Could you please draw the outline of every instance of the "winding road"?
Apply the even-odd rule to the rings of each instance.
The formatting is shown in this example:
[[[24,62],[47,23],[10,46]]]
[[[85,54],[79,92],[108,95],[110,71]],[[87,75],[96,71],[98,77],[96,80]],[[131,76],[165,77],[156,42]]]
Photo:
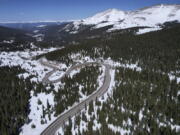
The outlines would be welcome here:
[[[110,73],[110,65],[97,62],[88,62],[81,64],[75,65],[68,69],[64,75],[58,79],[56,80],[50,81],[49,78],[51,75],[59,69],[57,66],[47,62],[48,61],[42,61],[44,60],[40,59],[40,63],[45,66],[52,68],[53,70],[47,73],[43,79],[42,82],[46,84],[49,83],[54,83],[58,82],[65,76],[70,74],[72,70],[74,70],[81,67],[95,64],[98,65],[104,65],[105,67],[105,73],[103,85],[97,90],[94,92],[83,101],[76,105],[75,105],[70,109],[64,113],[62,114],[46,128],[41,134],[42,135],[55,135],[55,134],[60,127],[62,127],[69,118],[74,116],[78,114],[80,111],[84,109],[86,105],[88,105],[91,101],[95,101],[96,99],[97,98],[102,96],[108,89],[110,85],[111,78]]]

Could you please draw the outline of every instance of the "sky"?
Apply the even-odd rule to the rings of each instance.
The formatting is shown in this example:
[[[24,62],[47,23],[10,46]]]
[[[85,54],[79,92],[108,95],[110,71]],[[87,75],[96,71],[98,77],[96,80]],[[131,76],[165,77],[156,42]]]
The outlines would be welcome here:
[[[116,8],[122,10],[134,10],[136,9],[154,5],[159,4],[180,4],[180,0],[0,0],[0,22],[17,22],[38,21],[55,21],[60,20],[58,21],[71,20],[82,19],[93,15],[98,12],[100,12],[106,10],[110,8]]]

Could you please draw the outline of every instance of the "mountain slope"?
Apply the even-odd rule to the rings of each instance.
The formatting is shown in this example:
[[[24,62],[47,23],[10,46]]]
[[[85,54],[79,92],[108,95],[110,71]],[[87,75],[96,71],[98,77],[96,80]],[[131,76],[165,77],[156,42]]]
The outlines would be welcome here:
[[[5,39],[3,40],[10,38],[21,37],[25,36],[26,32],[21,30],[10,28],[0,26],[0,38],[1,40]]]
[[[133,11],[122,11],[115,9],[110,9],[106,11],[99,13],[93,16],[79,21],[75,21],[74,23],[74,27],[78,30],[80,25],[95,25],[94,28],[98,28],[110,25],[114,25],[112,26],[114,27],[108,30],[112,30],[123,29],[133,27],[140,27],[138,26],[145,27],[159,27],[159,24],[162,24],[166,22],[176,21],[174,20],[180,21],[180,5],[156,5],[154,6],[145,8]]]
[[[34,38],[36,39],[38,46],[44,47],[53,46],[61,46],[69,44],[78,44],[80,41],[90,39],[96,38],[101,36],[107,32],[120,30],[121,33],[125,33],[129,32],[135,34],[141,34],[149,32],[158,30],[169,27],[174,26],[174,24],[178,24],[180,21],[180,5],[154,5],[156,6],[148,7],[144,8],[133,11],[124,11],[116,9],[110,9],[85,19],[72,22],[56,23],[42,23],[45,25],[40,25],[41,23],[35,23],[31,25],[29,24],[19,24],[18,27],[23,27],[21,28],[26,29],[33,28],[30,30],[32,33]],[[46,26],[44,27],[35,27],[37,26]]]
[[[34,41],[35,41],[31,36],[30,34],[25,31],[20,30],[11,28],[3,27],[0,26],[0,51],[4,51],[17,50],[22,50],[26,48],[29,48],[30,47],[30,43]]]

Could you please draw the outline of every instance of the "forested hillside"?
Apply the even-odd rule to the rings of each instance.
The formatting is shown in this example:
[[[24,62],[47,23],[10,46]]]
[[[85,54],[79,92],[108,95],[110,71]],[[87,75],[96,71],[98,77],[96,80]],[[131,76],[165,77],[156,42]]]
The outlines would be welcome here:
[[[69,62],[71,58],[70,59],[68,55],[72,53],[80,53],[84,56],[89,56],[92,58],[98,58],[102,57],[105,59],[109,57],[116,61],[126,64],[135,63],[139,66],[145,69],[152,71],[161,71],[167,73],[172,72],[170,71],[177,72],[180,68],[180,54],[179,56],[180,51],[179,47],[180,39],[178,35],[180,34],[180,25],[169,29],[164,29],[160,31],[152,32],[140,35],[136,35],[129,33],[124,34],[119,31],[108,33],[104,36],[97,38],[89,40],[85,40],[78,45],[67,46],[61,50],[58,50],[54,52],[49,53],[45,55],[48,59],[53,60],[57,60],[63,62]]]
[[[58,77],[73,65],[80,63],[91,62],[89,61],[107,63],[111,66],[111,71],[114,71],[115,78],[112,77],[113,72],[111,72],[111,79],[113,84],[111,89],[111,93],[108,93],[106,97],[102,97],[86,106],[84,110],[79,113],[80,115],[70,118],[68,123],[63,128],[64,133],[68,135],[75,133],[78,134],[85,134],[89,135],[96,134],[105,134],[109,135],[120,134],[179,134],[180,117],[179,116],[180,96],[179,92],[180,86],[180,37],[180,25],[176,24],[175,26],[171,26],[159,31],[138,35],[135,34],[139,28],[128,29],[105,33],[101,31],[96,31],[97,36],[91,38],[87,38],[94,34],[87,31],[80,33],[77,38],[79,43],[70,43],[66,46],[58,50],[47,53],[43,53],[35,58],[31,59],[24,59],[18,56],[31,56],[21,52],[8,55],[2,52],[0,64],[6,63],[11,65],[15,61],[19,63],[24,68],[29,70],[33,75],[29,73],[25,78],[18,76],[22,73],[27,72],[19,67],[7,66],[0,67],[0,76],[1,88],[0,93],[1,97],[0,101],[0,123],[1,125],[0,130],[3,135],[18,135],[21,131],[23,126],[34,133],[40,128],[43,129],[58,116],[71,107],[86,98],[101,86],[104,81],[99,79],[103,72],[100,66],[94,65],[82,68],[71,76],[66,76],[57,84],[41,84],[42,76],[53,70],[46,67],[40,66],[39,58],[46,57],[51,63],[59,63],[57,72]],[[15,59],[11,58],[4,59],[6,55],[9,57],[15,57]],[[40,79],[36,78],[41,75]]]
[[[90,104],[88,110],[87,108],[82,112],[80,116],[76,116],[74,119],[73,126],[71,121],[66,128],[65,134],[68,135],[72,134],[73,131],[78,131],[77,134],[90,135],[94,134],[101,135],[119,135],[123,133],[130,134],[144,134],[146,135],[151,134],[158,135],[156,134],[171,135],[175,135],[180,134],[176,126],[179,125],[180,118],[179,117],[179,105],[180,107],[178,91],[180,87],[176,80],[170,81],[167,75],[164,75],[160,73],[155,73],[144,70],[140,72],[134,70],[123,68],[117,68],[116,71],[115,86],[113,90],[113,94],[108,98],[107,102],[96,101]],[[82,123],[86,123],[86,128],[82,130],[80,128]],[[97,125],[96,122],[101,125],[98,129],[95,125]]]
[[[29,49],[30,47],[30,43],[34,41],[35,41],[27,31],[25,31],[17,29],[9,28],[0,26],[0,51],[13,51]]]
[[[141,71],[120,67],[115,68],[115,86],[113,89],[113,94],[109,97],[107,102],[103,102],[97,101],[89,105],[89,109],[87,109],[74,119],[69,120],[69,126],[67,126],[65,134],[72,134],[73,130],[78,134],[119,134],[123,132],[129,134],[178,134],[179,116],[179,96],[178,91],[180,87],[179,82],[175,79],[180,77],[180,45],[179,47],[180,41],[180,25],[175,25],[177,26],[166,29],[160,31],[152,32],[140,35],[135,35],[132,33],[123,33],[120,31],[116,31],[91,40],[86,40],[77,45],[69,46],[65,48],[43,55],[50,60],[57,60],[57,61],[69,64],[74,63],[70,56],[73,54],[79,54],[83,57],[88,56],[91,58],[96,60],[101,59],[106,59],[110,58],[114,61],[123,64],[135,64],[141,68]],[[100,128],[94,128],[95,120],[101,125]],[[86,123],[86,128],[80,130],[82,123]],[[40,56],[36,58],[42,57]]]
[[[20,130],[20,128],[27,120],[28,122],[29,107],[30,91],[32,88],[33,90],[31,82],[28,80],[20,79],[16,76],[20,73],[21,73],[25,72],[19,67],[12,67],[14,68],[8,67],[1,67],[0,70],[0,75],[1,73],[0,80],[0,84],[1,82],[0,89],[0,126],[0,131],[2,135],[15,135],[19,134]]]

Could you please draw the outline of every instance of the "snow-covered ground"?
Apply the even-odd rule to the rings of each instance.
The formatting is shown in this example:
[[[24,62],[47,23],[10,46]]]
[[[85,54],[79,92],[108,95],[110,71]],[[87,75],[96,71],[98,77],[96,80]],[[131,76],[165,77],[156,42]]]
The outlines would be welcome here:
[[[50,82],[51,81],[56,80],[60,78],[64,75],[64,71],[58,71],[54,73],[49,77]]]
[[[141,67],[138,67],[137,64],[122,64],[118,62],[115,62],[109,58],[109,59],[104,60],[103,59],[104,63],[111,65],[113,67],[110,72],[111,76],[111,81],[110,86],[107,92],[101,97],[97,99],[101,102],[101,106],[96,106],[95,102],[93,102],[94,112],[92,112],[92,115],[89,115],[88,110],[89,112],[89,106],[87,106],[87,109],[83,109],[81,112],[80,117],[81,117],[80,121],[80,125],[78,126],[74,126],[75,124],[75,117],[73,117],[71,118],[72,122],[72,127],[71,131],[73,135],[78,134],[79,132],[81,133],[88,130],[88,122],[82,121],[82,115],[84,112],[87,119],[87,121],[90,121],[90,117],[91,119],[94,115],[95,116],[95,120],[93,122],[93,130],[95,131],[101,128],[101,124],[96,120],[97,118],[97,110],[100,109],[101,111],[102,107],[102,103],[107,101],[108,97],[112,95],[113,93],[113,89],[115,86],[115,67],[122,67],[131,69],[135,70],[139,72],[142,70]],[[119,133],[123,135],[125,134],[129,134],[130,133],[130,129],[128,129],[118,126],[112,124],[108,124],[108,128],[112,130],[115,133]],[[128,117],[127,121],[123,121],[123,125],[132,125],[132,123],[130,119]],[[103,79],[99,79],[104,77],[102,73],[101,77],[99,77],[98,82],[100,86],[102,85],[103,81]],[[64,135],[64,131],[62,127],[57,131],[56,135],[59,133],[63,135]],[[139,120],[142,120],[143,116],[143,108],[139,113]],[[172,129],[174,129],[178,130],[179,128],[179,126],[177,125],[171,125]],[[121,111],[124,112],[125,112],[125,110],[123,106],[121,106]],[[86,59],[90,59],[90,58],[86,56]],[[80,89],[81,91],[81,87],[80,85]],[[134,113],[136,112],[131,112]],[[77,54],[76,56],[78,56]],[[79,128],[80,130],[78,130]]]
[[[10,44],[14,42],[14,40],[3,40],[2,43],[6,43]],[[1,43],[1,42],[0,41],[0,43]]]
[[[32,78],[32,80],[36,80],[36,82],[41,82],[45,74],[51,70],[50,68],[46,67],[45,67],[39,63],[39,61],[30,59],[33,58],[35,56],[46,53],[56,50],[58,48],[48,48],[50,49],[46,49],[35,51],[29,51],[29,50],[21,52],[22,51],[12,52],[0,52],[0,66],[11,66],[9,67],[16,66],[21,66],[21,68],[26,70],[27,72],[25,73],[24,77],[28,75],[27,74],[36,76]]]
[[[26,72],[17,76],[21,77],[26,78],[31,75],[33,75],[33,76],[30,81],[40,82],[43,80],[42,79],[45,75],[47,73],[53,69],[41,65],[39,61],[28,59],[37,55],[45,53],[56,50],[58,48],[51,48],[49,49],[42,50],[36,51],[14,52],[1,52],[0,55],[0,66],[18,66],[18,64],[22,68],[26,70]],[[31,92],[30,107],[30,113],[28,117],[31,119],[31,122],[22,126],[22,131],[20,135],[39,135],[49,124],[55,120],[54,113],[51,113],[50,118],[51,116],[51,120],[49,120],[48,115],[45,116],[46,120],[47,123],[41,125],[42,107],[43,105],[45,110],[46,108],[47,110],[47,102],[53,107],[55,103],[54,102],[54,97],[53,93],[45,94],[47,93],[39,93],[35,96],[32,90]],[[77,54],[72,54],[68,56],[74,61],[72,62],[77,63],[92,62],[101,61],[105,63],[111,65],[112,68],[110,72],[111,76],[111,81],[110,86],[108,90],[104,95],[104,96],[99,98],[100,103],[101,102],[106,102],[108,98],[108,96],[112,95],[114,86],[115,86],[115,68],[117,67],[121,67],[133,69],[136,69],[136,71],[142,71],[141,67],[138,67],[137,64],[122,64],[118,62],[114,62],[111,58],[109,58],[105,60],[103,58],[99,58],[98,60],[93,59],[88,56],[82,56],[81,53],[75,53]],[[58,78],[64,74],[66,70],[70,68],[70,64],[69,67],[63,63],[58,63],[58,65],[62,70],[56,72],[50,76],[49,80],[54,80]],[[101,87],[103,83],[104,79],[104,75],[105,67],[103,66],[99,68],[102,72],[102,73],[98,78],[97,83],[98,81],[98,86]],[[121,128],[114,125],[108,125],[108,127],[116,132],[125,133],[129,133],[129,131]],[[80,126],[80,131],[87,130],[87,123],[82,120],[81,119]],[[93,128],[94,130],[98,129],[102,126],[101,125],[98,121],[94,120],[93,123]],[[83,86],[79,85],[79,92],[81,96],[80,102],[81,101],[83,100],[88,97],[84,95],[83,94],[81,90]],[[88,118],[92,117],[88,114],[88,109],[89,107],[87,105],[87,110],[84,109],[81,113],[85,113],[87,117]],[[55,88],[56,92],[60,86],[64,85],[59,82],[55,84],[54,83]],[[93,102],[94,106],[94,114],[96,118],[97,116],[97,111],[98,107]],[[71,77],[76,74],[80,72],[80,70],[73,70],[75,71],[70,74]],[[63,134],[63,128],[59,128],[58,132]],[[169,75],[172,80],[175,76],[170,73]],[[77,128],[73,128],[73,133],[77,133]],[[142,116],[142,112],[140,112],[139,117],[141,120]],[[37,127],[35,128],[30,127],[34,124]],[[43,104],[38,104],[39,99],[42,103]],[[72,117],[72,121],[74,121],[74,117]],[[178,82],[180,79],[178,78],[177,78]],[[77,104],[75,102],[73,106]],[[68,107],[69,110],[72,107]],[[62,113],[64,113],[68,110],[66,110]],[[56,64],[57,66],[57,63],[53,63]],[[122,109],[123,111],[123,106]]]
[[[0,55],[0,66],[11,66],[9,67],[17,66],[21,66],[21,68],[26,70],[27,71],[24,76],[23,74],[22,76],[27,77],[27,72],[29,75],[33,75],[37,77],[34,77],[31,79],[37,82],[40,82],[44,76],[50,69],[50,68],[45,67],[41,65],[38,61],[34,60],[25,60],[18,55],[24,56],[28,56],[28,53],[24,52],[20,53],[22,52],[13,52],[5,53],[7,52],[2,52]]]
[[[44,38],[44,34],[37,34],[32,37],[36,38],[36,41],[41,42],[39,41],[43,41]]]
[[[122,135],[129,134],[130,132],[130,130],[122,129],[124,128],[117,126],[112,125],[114,124],[108,124],[108,128],[109,128],[116,133],[118,132],[119,133]]]
[[[136,34],[138,35],[143,34],[149,32],[160,30],[163,29],[158,26],[157,27],[147,28],[139,29],[139,30]]]
[[[147,28],[138,32],[138,34],[142,34],[143,33],[152,31],[159,30],[159,24],[162,24],[166,22],[175,21],[180,21],[180,5],[158,5],[154,6],[137,10],[133,11],[124,11],[116,9],[111,9],[98,13],[97,14],[93,16],[82,20],[76,21],[74,23],[74,32],[72,30],[71,33],[76,33],[77,33],[80,26],[81,25],[95,25],[94,29],[112,25],[113,25],[113,27],[107,31],[110,31],[135,27],[150,27],[152,28]]]
[[[41,65],[39,61],[30,59],[31,58],[37,55],[43,54],[52,51],[56,50],[56,48],[49,48],[51,49],[47,49],[36,51],[29,51],[29,50],[22,52],[16,51],[18,52],[8,52],[10,53],[5,52],[1,52],[0,55],[0,66],[8,66],[12,67],[15,66],[19,66],[26,71],[25,73],[17,75],[20,77],[26,78],[33,74],[33,76],[30,81],[34,81],[38,83],[42,81],[42,80],[45,75],[46,74],[52,70],[53,69]],[[53,108],[54,104],[54,96],[52,92],[48,94],[44,93],[39,93],[35,96],[33,91],[31,91],[30,108],[30,113],[28,117],[31,121],[27,124],[22,125],[22,131],[19,135],[39,135],[51,122],[55,120],[54,113],[51,113],[50,118],[51,116],[51,121],[48,117],[48,115],[45,115],[46,124],[41,124],[42,114],[43,110],[42,109],[42,105],[46,110],[47,108],[47,101]],[[49,79],[54,80],[62,76],[69,67],[62,63],[59,63],[58,66],[64,70],[62,71],[58,71],[51,75]],[[80,56],[82,55],[78,54],[72,54],[71,57],[74,61],[79,63],[83,63],[87,61],[90,62],[94,61],[94,60],[87,56],[86,56],[82,58]],[[104,74],[98,77],[99,88],[102,85],[103,79]],[[81,101],[88,97],[84,95],[81,91],[81,87],[83,86],[79,86],[81,97],[80,101]],[[58,83],[54,84],[55,88],[55,90],[59,90],[57,89],[64,84]],[[69,75],[72,76],[80,72],[80,70],[75,70]],[[106,68],[102,67],[99,69],[103,71],[103,74],[105,69]],[[35,128],[32,128],[32,125],[35,125]],[[38,104],[38,103],[40,99],[41,104]],[[78,103],[74,103],[75,106]],[[68,107],[69,110],[72,107]],[[65,109],[64,113],[67,111]],[[57,66],[57,63],[53,63],[56,64]],[[49,88],[48,86],[47,89]]]
[[[30,81],[38,82],[37,83],[42,81],[42,79],[45,75],[47,73],[53,69],[44,66],[39,63],[39,62],[40,61],[28,59],[38,55],[43,54],[48,52],[53,51],[60,48],[48,48],[50,49],[46,49],[37,51],[31,51],[18,52],[20,51],[14,52],[1,52],[0,55],[0,66],[8,66],[12,67],[15,66],[19,66],[26,71],[25,73],[17,75],[20,77],[26,78],[33,74],[33,76]],[[35,96],[33,91],[31,91],[30,107],[30,113],[28,117],[31,120],[30,123],[22,125],[22,133],[21,131],[20,135],[39,135],[42,131],[44,129],[53,121],[55,120],[54,114],[52,113],[50,117],[51,117],[51,120],[50,121],[47,115],[45,116],[47,123],[42,125],[41,122],[42,110],[42,106],[44,106],[44,109],[47,109],[47,103],[48,101],[52,108],[54,105],[54,97],[53,93],[45,94],[47,93],[39,93],[36,95]],[[35,124],[36,128],[32,128],[31,126]],[[38,100],[42,101],[41,102],[41,104],[38,104]],[[62,68],[64,65],[65,64],[62,64]],[[57,89],[57,85],[55,88]]]
[[[172,80],[176,79],[178,84],[179,82],[180,84],[180,77],[175,76],[173,73],[174,72],[169,73],[168,75],[170,79],[171,80]]]
[[[30,123],[26,124],[25,123],[22,127],[22,133],[21,131],[20,135],[40,135],[40,134],[42,131],[44,129],[53,121],[57,118],[55,116],[54,118],[54,114],[53,112],[50,116],[51,118],[49,121],[48,115],[45,115],[45,119],[47,123],[48,124],[41,124],[41,118],[43,114],[43,110],[42,106],[44,106],[44,109],[47,109],[47,103],[48,101],[51,106],[51,108],[54,107],[54,95],[52,93],[48,94],[42,93],[37,94],[37,96],[35,96],[34,97],[33,92],[31,92],[30,107],[30,111],[31,109],[29,116],[28,116],[31,121]],[[42,104],[38,104],[38,100],[41,100],[39,101],[43,103]],[[30,127],[33,125],[37,126],[34,128]]]
[[[80,123],[79,127],[77,125],[75,128],[74,124],[75,126],[75,117],[73,117],[71,118],[72,122],[72,126],[73,128],[71,130],[72,134],[74,135],[78,134],[78,128],[79,128],[81,133],[82,133],[82,132],[87,130],[88,123],[82,120],[82,114],[85,113],[87,120],[90,121],[90,119],[92,116],[93,115],[89,115],[88,110],[89,112],[89,106],[87,106],[87,109],[83,109],[81,112],[80,117],[81,115]],[[110,72],[111,78],[110,86],[108,90],[103,97],[98,98],[99,101],[104,102],[107,100],[109,94],[112,94],[113,88],[115,85],[115,71],[113,68]],[[95,102],[93,102],[94,110],[94,112],[92,112],[95,116],[96,118],[93,122],[93,129],[95,130],[100,129],[101,125],[97,120],[96,121],[97,117],[97,114],[98,106],[96,106]],[[99,69],[103,72],[102,73],[98,78],[97,83],[98,81],[98,85],[99,87],[97,88],[100,88],[103,84],[105,72],[105,67],[103,66]],[[57,131],[56,135],[58,135],[59,132],[61,134],[64,135],[64,131],[61,126],[61,128]],[[109,63],[112,63],[112,61],[109,61]],[[86,98],[88,97],[83,97]],[[103,107],[98,107],[101,108]],[[87,60],[87,57],[86,58]],[[107,64],[107,61],[106,62]]]
[[[48,26],[46,25],[41,25],[37,26],[37,28],[42,28]]]

